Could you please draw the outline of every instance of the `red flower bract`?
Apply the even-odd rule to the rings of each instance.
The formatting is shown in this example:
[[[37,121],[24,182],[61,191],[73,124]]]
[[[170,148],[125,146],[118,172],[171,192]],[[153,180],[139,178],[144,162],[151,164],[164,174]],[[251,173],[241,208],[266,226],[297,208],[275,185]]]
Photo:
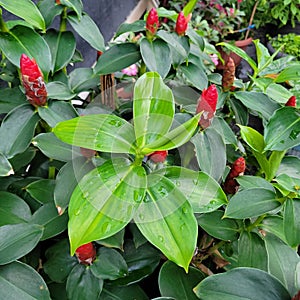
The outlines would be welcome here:
[[[175,32],[179,35],[181,36],[185,35],[188,25],[188,23],[191,17],[191,14],[189,14],[186,18],[183,13],[184,12],[180,12],[178,15],[175,28]]]
[[[297,107],[296,106],[296,97],[295,96],[291,96],[287,102],[286,102],[285,106]]]
[[[33,58],[32,60],[26,55],[22,53],[20,60],[20,67],[22,79],[22,83],[25,90],[26,97],[31,104],[36,107],[40,106],[44,106],[47,102],[47,92],[46,87],[44,81],[43,75],[35,60]]]
[[[149,155],[149,158],[155,163],[157,163],[164,162],[168,154],[168,151],[166,150],[162,150],[164,151],[156,151]]]
[[[210,125],[215,114],[218,97],[218,91],[215,85],[213,84],[208,87],[208,88],[203,90],[198,102],[196,110],[196,114],[202,112],[202,114],[199,121],[199,125],[204,129],[210,126]]]
[[[159,18],[157,12],[155,8],[152,8],[149,13],[146,20],[146,28],[148,32],[152,35],[155,35],[158,29],[159,25]]]
[[[96,257],[96,250],[93,244],[93,243],[90,242],[81,246],[76,249],[75,254],[76,255],[78,260],[81,264],[90,265],[92,264]]]

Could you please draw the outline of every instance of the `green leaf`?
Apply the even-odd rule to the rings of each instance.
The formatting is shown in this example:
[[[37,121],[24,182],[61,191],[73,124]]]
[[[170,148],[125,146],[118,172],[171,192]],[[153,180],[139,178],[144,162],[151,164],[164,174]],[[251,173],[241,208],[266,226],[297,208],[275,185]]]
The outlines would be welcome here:
[[[50,101],[47,106],[44,106],[38,107],[38,112],[40,117],[51,127],[55,127],[57,123],[77,117],[78,115],[76,111],[70,102],[58,101]]]
[[[26,98],[24,94],[21,91],[19,87],[15,87],[11,88],[3,88],[1,89],[0,100],[0,113],[7,113],[14,109],[16,107],[22,104],[26,103]]]
[[[193,43],[197,45],[199,47],[201,51],[204,51],[205,47],[205,42],[203,36],[200,35],[197,31],[192,28],[188,28],[186,32],[186,33]]]
[[[0,299],[26,299],[47,300],[51,300],[47,285],[37,271],[28,265],[18,261],[0,267]]]
[[[299,64],[295,64],[297,65],[287,66],[282,72],[281,71],[277,77],[276,76],[275,82],[280,83],[281,83],[292,80],[298,80],[299,78],[300,66]]]
[[[213,129],[207,127],[207,129],[199,133],[192,138],[191,141],[194,145],[197,159],[200,169],[208,174],[216,180],[219,180],[223,174],[226,166],[226,153],[225,144],[223,139],[221,135]]]
[[[32,140],[33,145],[40,149],[43,154],[50,158],[61,161],[71,161],[74,157],[81,156],[80,151],[77,147],[73,147],[70,145],[63,142],[57,138],[54,134],[50,132],[51,133],[42,133],[34,137],[33,142]]]
[[[172,92],[164,83],[161,77],[156,72],[148,72],[139,78],[135,85],[134,92],[133,108],[134,128],[138,146],[142,147],[156,141],[168,132],[172,124],[175,110]]]
[[[300,115],[295,108],[291,107],[282,107],[276,111],[265,128],[264,136],[266,145],[265,150],[278,150],[280,151],[289,149],[300,144]]]
[[[281,240],[285,241],[285,237],[283,223],[283,217],[278,215],[272,215],[264,218],[262,223],[260,224],[260,228],[261,228],[266,231],[275,235],[281,239]]]
[[[193,289],[198,282],[207,276],[199,270],[193,267],[189,267],[187,273],[181,268],[169,261],[168,261],[163,264],[160,270],[158,279],[159,283],[159,289],[162,296],[172,297],[175,299],[183,299],[196,300],[198,299],[193,291]]]
[[[38,225],[28,224],[23,222],[19,224],[4,225],[0,227],[0,241],[1,239],[0,248],[0,265],[6,264],[11,262],[17,259],[22,257],[31,251],[37,244],[40,240],[42,236],[43,232],[43,228]]]
[[[90,268],[93,275],[100,279],[104,279],[113,280],[127,276],[128,272],[128,268],[126,262],[121,254],[117,251],[109,248],[101,247],[97,253],[97,257]]]
[[[59,171],[56,177],[56,183],[54,191],[54,201],[58,210],[62,213],[64,212],[68,205],[72,194],[76,186],[81,179],[86,174],[94,168],[93,164],[90,161],[83,157],[76,157],[71,161],[67,162]]]
[[[115,34],[114,38],[116,38],[124,33],[131,32],[138,32],[143,31],[145,30],[146,22],[143,20],[138,20],[132,23],[122,23],[117,30]]]
[[[119,71],[139,61],[141,58],[139,47],[133,43],[123,43],[119,44],[116,44],[111,47],[102,54],[98,60],[96,65],[94,69],[94,72],[99,75],[109,74],[114,72]]]
[[[263,135],[261,134],[253,128],[251,127],[239,125],[240,129],[241,136],[246,143],[251,147],[251,149],[260,153],[263,153],[264,151],[265,144]]]
[[[180,266],[184,268],[186,272],[195,250],[197,237],[197,223],[190,205],[179,189],[170,180],[163,176],[156,174],[149,174],[146,197],[139,207],[134,218],[135,222],[142,233],[151,243],[161,250],[166,257]]]
[[[195,213],[205,213],[213,211],[217,209],[221,206],[227,203],[227,198],[224,192],[218,183],[211,177],[207,174],[203,172],[199,172],[188,169],[181,167],[173,166],[169,166],[166,168],[164,168],[157,171],[156,172],[166,177],[172,181],[176,186],[186,197],[190,203]]]
[[[7,58],[11,62],[18,67],[20,66],[20,58],[23,53],[30,57],[35,59],[41,70],[43,71],[44,75],[47,75],[51,68],[51,55],[50,50],[46,42],[39,34],[29,27],[17,25],[8,32],[0,32],[0,48],[3,52]]]
[[[45,39],[50,49],[52,59],[51,66],[51,71],[54,73],[60,70],[64,67],[66,67],[71,60],[75,52],[76,45],[76,41],[73,33],[69,31],[59,32],[53,29],[51,29],[46,32]]]
[[[83,264],[78,264],[73,268],[68,277],[66,287],[68,299],[77,300],[87,299],[92,300],[98,300],[103,287],[103,280],[98,278],[93,275],[90,268],[86,268]]]
[[[135,153],[135,138],[133,126],[125,120],[115,115],[97,114],[99,115],[88,115],[61,122],[57,124],[53,131],[56,136],[64,142],[73,145],[98,151],[117,153]]]
[[[59,215],[54,203],[47,203],[40,207],[33,215],[30,221],[31,224],[38,224],[44,227],[43,235],[40,240],[45,240],[55,236],[61,233],[67,229],[68,216],[66,213],[61,215]]]
[[[70,256],[70,250],[69,243],[67,239],[63,239],[51,246],[47,249],[45,254],[46,260],[43,265],[43,268],[45,272],[49,277],[52,281],[60,283],[65,281],[70,273],[74,266],[78,264],[78,261],[75,256]]]
[[[279,207],[280,206],[280,202],[276,200],[276,193],[268,189],[257,187],[259,188],[252,188],[245,190],[243,190],[235,194],[230,200],[226,209],[225,213],[225,217],[240,219],[255,217],[271,211]],[[255,195],[255,197],[252,196]]]
[[[31,216],[31,212],[29,207],[27,203],[21,198],[14,194],[4,191],[0,191],[0,197],[3,201],[0,201],[0,226],[11,224],[16,224],[28,221]]]
[[[258,176],[248,175],[244,175],[236,178],[240,186],[240,188],[245,189],[255,188],[258,187],[268,189],[273,192],[275,192],[275,190],[272,184],[263,178]]]
[[[25,188],[25,190],[36,200],[40,203],[43,204],[48,203],[53,201],[54,195],[55,180],[49,179],[41,179],[28,184]]]
[[[77,14],[79,20],[82,16],[82,13],[83,5],[81,0],[60,0],[60,3],[65,6],[70,8],[71,9]]]
[[[167,43],[163,40],[157,39],[153,41],[149,41],[147,38],[143,38],[140,44],[140,49],[142,57],[149,71],[158,72],[162,78],[165,78],[169,72],[171,67],[171,56],[170,49]]]
[[[266,247],[268,256],[268,265],[269,273],[276,277],[283,285],[289,292],[291,296],[297,293],[298,289],[296,285],[296,274],[297,266],[300,261],[299,257],[296,251],[290,247],[285,243],[275,236],[271,234],[267,234],[265,238]]]
[[[297,247],[300,242],[300,223],[299,219],[300,213],[300,203],[299,199],[288,199],[285,201],[284,210],[284,214],[283,223],[285,235],[289,245],[292,247]]]
[[[77,95],[76,94],[70,90],[70,89],[65,83],[57,81],[58,82],[50,82],[46,84],[47,91],[48,95],[48,99],[49,98],[57,100],[69,100],[73,98]]]
[[[30,24],[35,27],[44,31],[46,28],[44,19],[40,12],[36,6],[35,3],[29,0],[0,0],[0,6],[4,7],[6,10],[19,17],[23,19]]]
[[[132,285],[122,287],[116,286],[112,286],[108,285],[104,287],[102,292],[101,295],[101,300],[109,300],[113,299],[120,300],[130,300],[134,299],[145,300],[149,300],[149,298],[145,293],[140,286],[136,284],[132,284]]]
[[[11,158],[17,154],[25,151],[28,147],[32,139],[36,125],[39,120],[39,116],[38,115],[30,104],[25,104],[17,107],[8,114],[2,122],[0,129],[0,140],[6,143],[0,143],[0,150],[8,159]]]
[[[256,74],[258,70],[258,69],[256,64],[254,60],[248,56],[246,52],[240,48],[232,44],[224,42],[220,42],[222,43],[218,43],[217,46],[223,46],[229,50],[233,52],[248,62],[248,63],[254,71]]]
[[[208,83],[208,79],[206,74],[204,70],[196,65],[192,63],[188,63],[187,65],[185,64],[181,64],[179,67],[179,68],[186,77],[192,84],[194,86],[201,91],[206,88],[207,88]]]
[[[21,169],[28,166],[35,156],[37,151],[33,147],[29,147],[22,153],[18,154],[9,160],[12,166],[15,171],[21,171]]]
[[[261,270],[252,268],[236,268],[227,272],[210,276],[199,283],[194,289],[197,296],[203,300],[221,299],[226,300],[258,300],[256,299],[265,300],[289,300],[291,297],[288,292],[280,282],[276,278]]]
[[[198,126],[199,119],[201,114],[198,114],[184,123],[178,126],[164,135],[162,137],[151,143],[146,145],[142,150],[142,153],[147,154],[160,150],[168,150],[173,149],[182,145],[189,141],[195,132]]]
[[[280,108],[280,105],[269,98],[266,94],[258,92],[247,92],[239,91],[234,93],[234,97],[238,99],[248,108],[256,112],[260,115],[267,120],[269,120],[272,115],[273,115],[274,111]]]
[[[115,248],[119,249],[123,251],[124,240],[125,228],[124,228],[115,234],[107,238],[95,241],[96,243],[104,246],[110,248]]]
[[[95,75],[92,69],[90,68],[76,68],[76,69],[72,71],[69,75],[69,84],[71,89],[74,93],[78,93],[80,92],[89,90],[96,87],[99,83],[99,76]]]
[[[218,239],[227,241],[230,240],[236,240],[238,237],[239,227],[236,221],[231,219],[223,219],[224,212],[220,210],[219,210],[212,212],[199,215],[196,217],[199,225],[209,234],[214,237]]]
[[[10,176],[10,175],[14,174],[14,172],[13,168],[11,164],[5,155],[0,152],[0,177]]]
[[[267,253],[265,244],[262,238],[258,234],[253,232],[243,231],[240,236],[238,243],[238,266],[243,267],[251,267],[266,271],[267,273],[268,269]]]
[[[228,98],[229,101],[228,101],[232,110],[233,110],[236,121],[237,124],[246,125],[248,124],[249,114],[248,109],[237,99]]]
[[[75,31],[86,41],[95,49],[99,51],[104,51],[105,49],[105,44],[104,39],[98,27],[94,21],[93,21],[89,15],[85,14],[83,14],[80,19],[80,21],[76,16],[70,15],[69,15],[67,19]]]
[[[216,116],[214,116],[212,123],[210,126],[210,128],[214,129],[216,131],[223,137],[225,144],[231,144],[237,147],[238,143],[236,135],[234,133],[228,124],[223,118]]]
[[[74,191],[69,206],[69,235],[71,243],[71,254],[81,245],[91,241],[106,238],[116,233],[124,227],[131,220],[136,209],[140,202],[144,197],[146,186],[146,178],[145,171],[142,167],[130,165],[130,161],[122,158],[107,161],[107,162],[85,175]]]
[[[41,13],[45,21],[46,28],[50,27],[55,17],[61,14],[63,10],[63,6],[61,5],[57,5],[55,1],[39,1],[37,5],[38,5],[39,10]]]

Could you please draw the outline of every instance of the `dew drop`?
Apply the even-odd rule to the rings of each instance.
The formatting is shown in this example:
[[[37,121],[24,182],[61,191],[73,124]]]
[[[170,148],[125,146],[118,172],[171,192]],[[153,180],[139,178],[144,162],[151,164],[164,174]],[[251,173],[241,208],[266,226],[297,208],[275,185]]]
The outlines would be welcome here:
[[[163,236],[159,235],[158,237],[159,241],[163,243],[164,241],[164,240]]]
[[[186,214],[188,213],[188,209],[185,207],[183,207],[182,210],[183,213]]]
[[[80,210],[76,210],[74,213],[75,216],[78,216],[80,214],[81,210],[79,209]]]
[[[165,196],[169,193],[168,192],[163,186],[161,186],[157,189],[159,193],[159,194],[164,197]]]
[[[109,222],[105,222],[107,223],[104,223],[102,227],[102,231],[104,234],[108,232],[108,230],[109,232],[112,226]]]
[[[127,272],[126,271],[122,271],[122,270],[118,272],[121,278],[122,277],[126,277],[127,276]]]
[[[198,179],[193,179],[193,183],[194,185],[198,185]]]
[[[300,132],[299,130],[292,130],[289,136],[290,139],[295,140],[298,136]]]
[[[139,214],[139,216],[138,216],[140,220],[144,220],[145,216],[143,214]]]
[[[108,123],[113,126],[116,127],[120,127],[122,125],[121,121],[115,120],[110,120]]]
[[[185,228],[186,227],[184,223],[183,225],[180,226],[180,230],[183,231]]]
[[[179,187],[181,184],[181,182],[179,181],[174,182],[177,184],[175,185]]]
[[[135,202],[140,203],[142,201],[143,197],[143,195],[138,191],[134,191],[134,196],[133,194],[134,200]]]

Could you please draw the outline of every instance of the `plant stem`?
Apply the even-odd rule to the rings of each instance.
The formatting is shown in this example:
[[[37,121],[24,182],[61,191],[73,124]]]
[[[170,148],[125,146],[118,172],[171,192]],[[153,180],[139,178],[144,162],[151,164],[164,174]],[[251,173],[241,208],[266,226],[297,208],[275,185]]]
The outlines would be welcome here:
[[[9,29],[8,29],[6,24],[4,20],[3,19],[2,14],[2,10],[0,7],[0,31],[3,32],[9,32]]]
[[[266,216],[266,214],[262,214],[264,215],[259,216],[252,224],[247,227],[248,232],[250,232],[259,225]]]
[[[67,23],[67,10],[66,6],[63,10],[62,15],[61,13],[61,18],[59,31],[62,32],[66,31]]]

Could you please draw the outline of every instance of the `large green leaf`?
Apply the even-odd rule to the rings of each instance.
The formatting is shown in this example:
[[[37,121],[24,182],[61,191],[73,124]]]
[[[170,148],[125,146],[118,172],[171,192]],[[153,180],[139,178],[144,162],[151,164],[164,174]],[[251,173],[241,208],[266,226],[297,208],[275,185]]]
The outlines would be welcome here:
[[[169,167],[161,169],[156,172],[166,177],[172,181],[176,186],[186,197],[190,203],[195,213],[205,213],[213,211],[217,209],[221,206],[227,203],[227,198],[224,192],[220,186],[217,181],[216,181],[206,173],[202,172],[195,171],[181,167],[173,166],[169,166]]]
[[[280,282],[276,278],[261,270],[253,268],[236,268],[227,272],[210,276],[205,279],[194,288],[194,291],[199,298],[203,300],[257,300],[257,299],[264,300],[289,300],[291,297],[288,292]]]
[[[118,286],[110,285],[105,286],[101,294],[101,300],[112,300],[110,299],[119,300],[130,300],[135,299],[144,300],[148,300],[149,298],[138,284],[130,284],[132,285],[122,287]]]
[[[275,236],[271,234],[266,234],[265,240],[268,258],[268,268],[269,273],[278,278],[290,293],[290,295],[296,294],[299,289],[297,281],[297,278],[299,278],[299,268],[296,268],[300,261],[299,256],[295,250],[290,247],[285,243]]]
[[[98,300],[103,287],[103,280],[98,278],[93,275],[90,268],[86,268],[83,264],[77,264],[72,270],[69,275],[67,281],[66,287],[68,299],[77,300],[87,299],[94,300]]]
[[[202,214],[197,216],[197,220],[199,225],[208,233],[212,236],[221,240],[226,240],[224,241],[232,240],[236,240],[238,237],[239,228],[238,224],[235,220],[229,219],[223,219],[224,213],[223,211],[219,210],[209,213]]]
[[[51,300],[47,285],[37,271],[36,272],[33,268],[26,264],[17,261],[4,266],[0,266],[0,299],[16,299],[47,300]]]
[[[26,255],[28,253],[35,247],[41,238],[43,233],[43,229],[40,225],[28,224],[23,222],[19,224],[5,225],[0,227],[0,265],[6,264]]]
[[[123,228],[132,218],[137,207],[144,197],[146,186],[146,177],[144,169],[139,166],[134,166],[126,159],[121,158],[108,161],[99,167],[93,170],[83,177],[74,191],[69,206],[69,235],[71,243],[71,251],[73,253],[81,245],[91,241],[108,237],[114,234]]]
[[[83,5],[81,0],[60,0],[60,3],[65,6],[70,8],[71,9],[76,13],[78,18],[80,19],[82,15],[82,13]]]
[[[0,32],[0,48],[8,59],[15,65],[19,67],[20,65],[20,58],[23,53],[30,57],[34,58],[41,69],[45,75],[50,71],[51,67],[51,55],[50,50],[46,42],[39,34],[29,27],[25,26],[18,25],[13,28],[8,32]]]
[[[286,238],[289,244],[293,247],[298,247],[296,246],[300,244],[300,203],[299,199],[287,199],[285,203],[284,214],[284,230]]]
[[[105,49],[105,44],[104,39],[98,27],[94,21],[93,21],[89,15],[85,14],[83,14],[80,19],[80,20],[75,16],[70,15],[68,16],[68,20],[75,31],[94,48],[99,51],[104,51]]]
[[[142,149],[142,153],[147,154],[159,150],[168,150],[173,149],[182,145],[189,141],[195,132],[198,126],[199,119],[201,114],[198,114],[184,123],[178,126],[172,130],[167,133],[163,136],[155,141],[149,144],[145,145],[146,146]]]
[[[64,83],[59,81],[54,81],[46,84],[47,91],[48,95],[48,99],[49,98],[57,100],[69,100],[73,98],[77,95]]]
[[[76,111],[70,102],[58,101],[50,101],[47,106],[43,106],[38,108],[38,112],[40,117],[47,122],[47,124],[51,127],[55,127],[57,123],[70,119],[77,117],[78,115]]]
[[[54,192],[55,184],[55,180],[51,179],[39,179],[29,184],[24,188],[31,196],[32,197],[40,203],[43,204],[48,203],[53,201]]]
[[[133,126],[125,120],[117,116],[113,115],[100,114],[98,115],[89,115],[83,116],[62,122],[57,124],[53,131],[57,137],[66,143],[85,148],[92,149],[99,151],[115,153],[135,153],[134,148],[135,136]]]
[[[70,145],[65,143],[60,140],[52,133],[42,133],[34,137],[33,142],[32,140],[33,145],[40,149],[42,153],[44,153],[47,157],[61,161],[70,161],[75,157],[80,156],[80,151],[77,147],[73,147]]]
[[[39,1],[37,5],[45,21],[46,27],[47,28],[49,28],[52,23],[54,18],[62,13],[62,12],[64,8],[62,5],[57,5],[56,2],[50,1]]]
[[[165,177],[157,174],[150,174],[148,177],[146,197],[139,207],[134,218],[139,229],[148,240],[163,252],[166,257],[178,265],[182,267],[187,271],[195,250],[197,237],[197,222],[193,214],[192,208],[186,198],[173,182]]]
[[[120,44],[115,44],[101,55],[94,69],[94,72],[99,75],[100,74],[108,74],[113,73],[117,71],[120,71],[125,68],[139,61],[141,58],[139,47],[133,43],[124,43]]]
[[[266,145],[265,150],[286,150],[300,144],[300,114],[295,108],[291,107],[284,107],[277,110],[271,118],[269,122],[265,128],[264,136]]]
[[[39,116],[38,115],[30,104],[25,104],[17,107],[8,114],[3,121],[0,128],[0,140],[6,143],[0,143],[0,151],[8,158],[10,158],[17,154],[25,151],[28,147],[34,134],[34,132],[36,125],[39,120]]]
[[[231,128],[228,124],[223,118],[216,116],[214,116],[212,123],[210,126],[210,128],[214,129],[216,131],[223,137],[225,144],[231,144],[238,148],[238,143],[237,138],[235,134]]]
[[[208,83],[208,79],[204,69],[200,68],[196,65],[192,63],[188,63],[188,65],[184,64],[180,65],[179,69],[180,69],[192,85],[201,91],[206,88],[207,88]]]
[[[197,159],[200,169],[208,174],[216,180],[219,180],[223,174],[226,166],[226,149],[224,141],[222,136],[217,132],[214,129],[208,128],[207,129],[199,133],[192,138],[191,141],[194,145]]]
[[[0,177],[10,176],[10,175],[14,174],[14,172],[13,168],[11,164],[5,155],[0,152]]]
[[[138,20],[132,23],[122,23],[118,28],[115,33],[114,38],[115,38],[123,34],[123,33],[130,32],[137,32],[144,31],[145,29],[146,24],[145,20]]]
[[[94,74],[92,68],[75,68],[69,75],[69,84],[72,91],[76,93],[89,90],[92,88],[94,88],[98,85],[99,81],[99,76]]]
[[[288,66],[281,72],[280,72],[278,76],[276,77],[275,82],[280,83],[282,83],[291,80],[297,80],[299,79],[300,65],[298,64],[294,64],[296,65]]]
[[[241,136],[246,143],[251,147],[251,149],[260,153],[263,153],[265,145],[264,138],[262,134],[261,134],[253,128],[251,127],[239,125],[240,129]]]
[[[245,190],[243,190],[235,194],[230,200],[226,209],[225,213],[225,217],[240,219],[255,217],[271,211],[277,208],[281,205],[279,201],[276,200],[276,196],[275,192],[268,189],[258,187],[256,188],[252,188]],[[255,195],[255,197],[252,196]]]
[[[59,32],[53,29],[51,29],[46,32],[45,39],[50,49],[52,59],[51,66],[51,70],[53,73],[59,70],[68,65],[72,58],[74,54],[76,46],[76,41],[73,33],[69,31]]]
[[[200,281],[207,276],[198,269],[189,266],[188,273],[187,273],[181,268],[180,268],[173,263],[168,261],[163,264],[160,270],[159,275],[159,289],[162,296],[172,297],[175,299],[183,299],[196,300],[198,299],[193,291],[194,286]]]
[[[171,58],[170,49],[167,43],[162,40],[158,39],[150,42],[147,38],[143,38],[140,45],[140,49],[142,57],[149,71],[153,71],[159,73],[162,78],[166,77],[171,67]]]
[[[240,236],[238,243],[238,265],[241,267],[251,267],[266,271],[268,271],[267,253],[265,244],[261,236],[253,232],[243,231]]]
[[[0,101],[0,113],[7,113],[9,112],[16,107],[22,104],[26,103],[26,98],[18,86],[17,87],[9,88],[1,88]]]
[[[33,1],[29,0],[0,0],[0,6],[3,6],[6,10],[19,17],[23,19],[30,24],[39,29],[43,30],[47,29],[45,27],[45,22],[43,17]]]
[[[256,112],[261,115],[267,120],[269,120],[275,110],[280,108],[280,105],[269,98],[266,94],[258,92],[247,92],[239,91],[235,93],[234,92],[234,97],[238,99],[248,108]]]
[[[155,141],[166,134],[169,130],[173,121],[175,107],[172,92],[164,83],[161,77],[156,72],[148,72],[138,79],[135,85],[134,92],[133,108],[134,124],[134,128],[138,146],[142,147]]]

